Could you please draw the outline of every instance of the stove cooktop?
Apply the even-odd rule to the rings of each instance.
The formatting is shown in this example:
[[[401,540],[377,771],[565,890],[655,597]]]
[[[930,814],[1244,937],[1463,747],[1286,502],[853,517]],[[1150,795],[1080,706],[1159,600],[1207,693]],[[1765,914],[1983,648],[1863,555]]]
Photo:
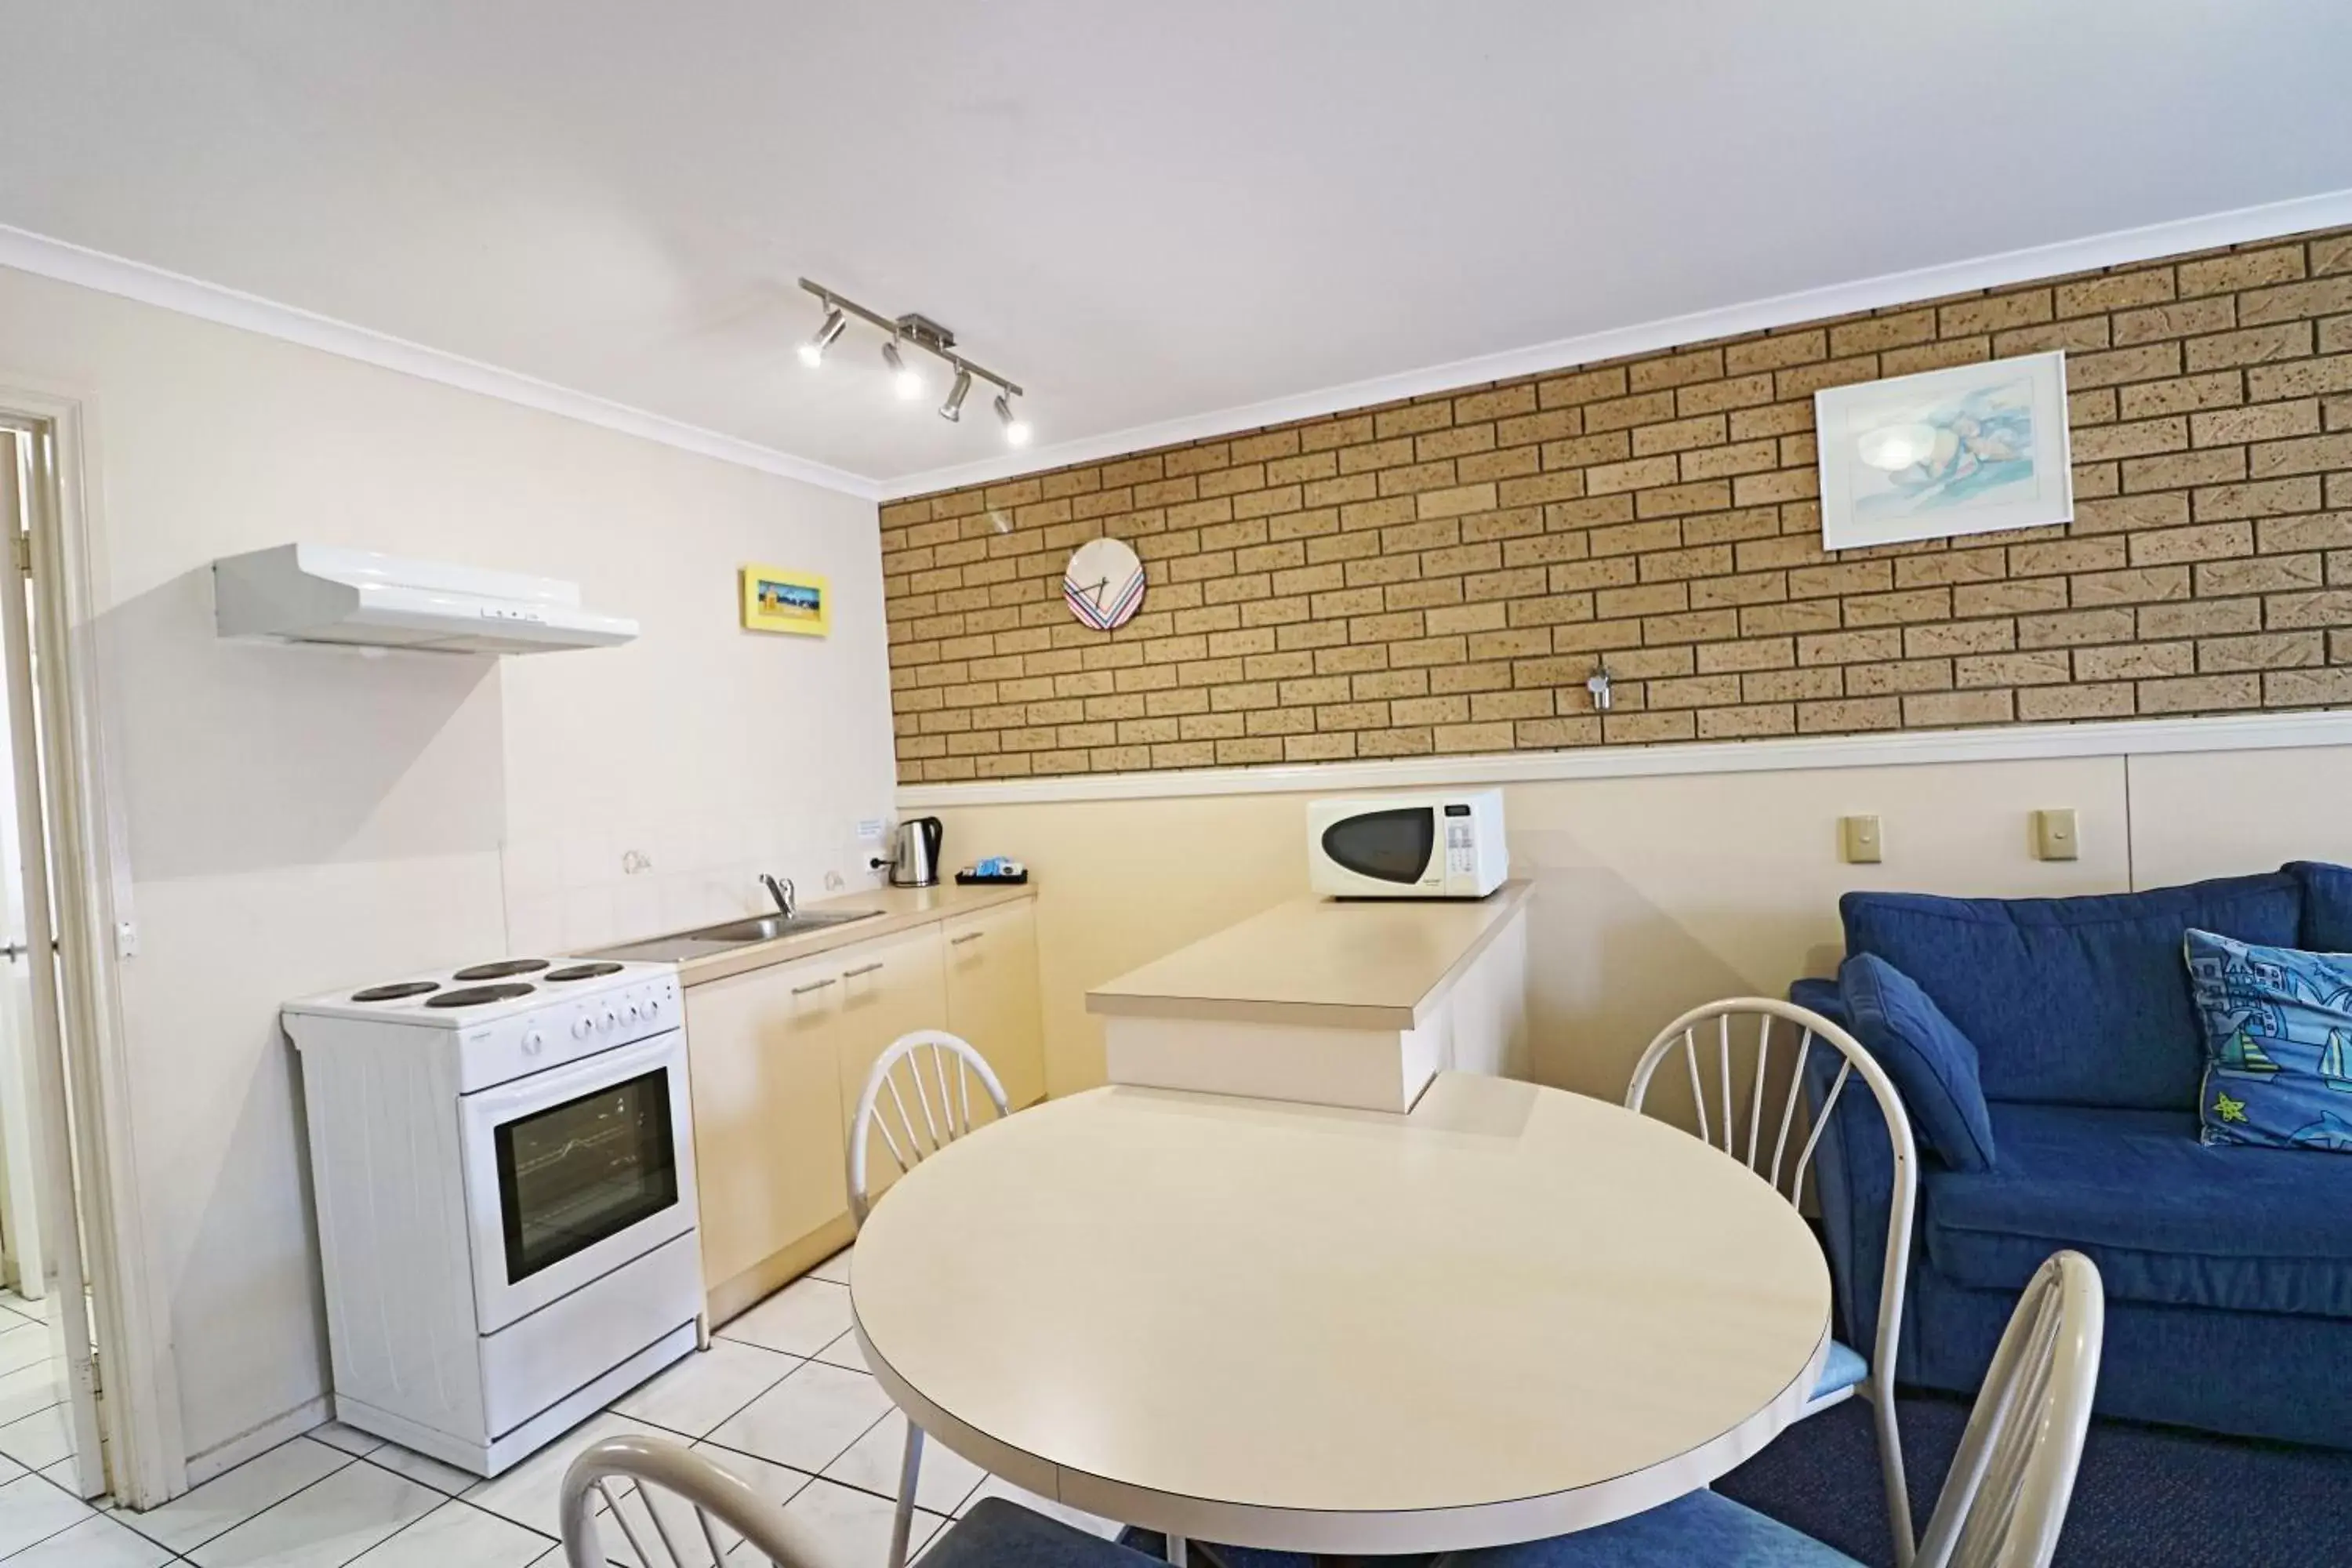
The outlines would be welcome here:
[[[449,1026],[469,1025],[486,1016],[502,1016],[566,1005],[577,997],[671,975],[675,968],[667,964],[520,957],[475,964],[358,988],[347,988],[289,1005],[288,1010],[353,1017],[383,1017]]]

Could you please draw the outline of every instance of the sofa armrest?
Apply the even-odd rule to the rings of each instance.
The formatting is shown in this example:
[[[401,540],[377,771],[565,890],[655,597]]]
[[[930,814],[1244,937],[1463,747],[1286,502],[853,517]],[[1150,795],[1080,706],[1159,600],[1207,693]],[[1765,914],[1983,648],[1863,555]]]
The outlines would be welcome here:
[[[1887,1220],[1894,1190],[1894,1163],[1888,1133],[1874,1098],[1867,1093],[1840,1093],[1815,1147],[1811,1173],[1841,1326],[1839,1337],[1849,1345],[1868,1346],[1875,1342],[1887,1238]],[[1816,1121],[1843,1058],[1834,1049],[1817,1049],[1809,1055],[1803,1085],[1808,1119]],[[1790,1000],[1850,1029],[1850,1022],[1835,982],[1802,979],[1790,986]],[[1912,1353],[1907,1335],[1902,1342],[1905,1358]]]

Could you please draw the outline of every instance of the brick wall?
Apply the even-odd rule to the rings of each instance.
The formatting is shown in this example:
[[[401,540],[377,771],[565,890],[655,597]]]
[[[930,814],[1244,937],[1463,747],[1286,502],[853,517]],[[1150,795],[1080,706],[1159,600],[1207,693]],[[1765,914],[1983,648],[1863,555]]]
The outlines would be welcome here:
[[[900,780],[918,782],[2352,705],[2352,229],[1968,295],[1477,387],[885,505],[880,515]],[[1826,386],[2051,348],[2066,349],[2077,514],[2071,526],[1831,553],[1821,549],[1811,394]],[[1070,550],[1107,531],[1133,543],[1151,575],[1142,611],[1113,635],[1085,629],[1063,607],[1059,578]],[[1614,710],[1597,715],[1583,683],[1601,655],[1617,680]]]

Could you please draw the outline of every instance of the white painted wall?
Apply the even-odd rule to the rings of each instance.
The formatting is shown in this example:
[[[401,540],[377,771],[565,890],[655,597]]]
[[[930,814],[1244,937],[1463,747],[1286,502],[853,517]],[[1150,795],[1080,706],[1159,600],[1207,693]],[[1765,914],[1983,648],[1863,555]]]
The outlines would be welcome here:
[[[893,776],[877,537],[872,503],[94,292],[0,268],[0,384],[34,383],[90,401],[103,700],[124,814],[141,955],[123,966],[142,1205],[177,1355],[184,1441],[200,1474],[323,1394],[326,1361],[293,1057],[274,1019],[282,999],[431,965],[638,934],[758,907],[755,871],[774,868],[814,889],[833,869],[866,887],[852,824],[887,812]],[[574,577],[592,604],[640,618],[644,636],[628,647],[494,660],[226,644],[213,637],[208,563],[216,555],[299,539]],[[829,641],[762,637],[737,629],[735,571],[752,561],[827,573],[837,598]],[[634,848],[651,869],[625,876],[621,857]]]

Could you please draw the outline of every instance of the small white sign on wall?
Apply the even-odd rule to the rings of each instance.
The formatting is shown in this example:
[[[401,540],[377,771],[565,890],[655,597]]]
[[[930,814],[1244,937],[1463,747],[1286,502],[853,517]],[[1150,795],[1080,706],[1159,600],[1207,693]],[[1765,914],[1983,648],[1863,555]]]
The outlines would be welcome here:
[[[1836,550],[2067,522],[2073,518],[2071,466],[2063,352],[2053,352],[1825,389],[1814,396],[1824,547]]]

